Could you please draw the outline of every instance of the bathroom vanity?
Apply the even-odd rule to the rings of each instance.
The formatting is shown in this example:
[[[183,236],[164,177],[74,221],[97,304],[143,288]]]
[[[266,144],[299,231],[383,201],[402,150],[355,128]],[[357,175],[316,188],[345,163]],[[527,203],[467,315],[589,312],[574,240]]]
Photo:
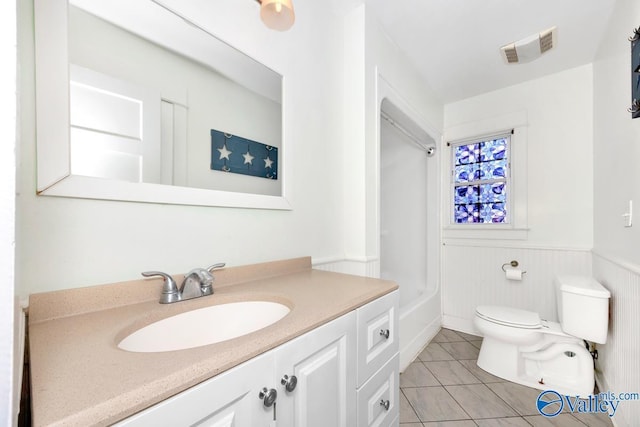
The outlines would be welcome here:
[[[161,280],[145,280],[32,295],[29,315],[34,425],[111,425],[133,426],[220,425],[255,426],[387,426],[398,424],[398,286],[388,281],[310,269],[310,257],[215,271],[214,295],[172,304],[158,304]],[[183,350],[159,352],[128,352],[117,347],[120,341],[133,332],[156,321],[191,310],[239,301],[270,301],[286,305],[291,310],[284,318],[260,330],[222,342]],[[210,324],[196,324],[195,329],[216,328]]]

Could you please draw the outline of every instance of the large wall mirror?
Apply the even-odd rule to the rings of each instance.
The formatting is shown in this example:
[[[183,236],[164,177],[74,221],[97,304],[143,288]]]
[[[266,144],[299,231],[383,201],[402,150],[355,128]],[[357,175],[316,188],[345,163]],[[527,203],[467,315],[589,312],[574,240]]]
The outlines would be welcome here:
[[[217,38],[201,25],[175,9],[181,3],[168,0],[35,0],[37,128],[37,193],[44,195],[147,202],[277,209],[288,209],[282,110],[283,80],[282,76]]]

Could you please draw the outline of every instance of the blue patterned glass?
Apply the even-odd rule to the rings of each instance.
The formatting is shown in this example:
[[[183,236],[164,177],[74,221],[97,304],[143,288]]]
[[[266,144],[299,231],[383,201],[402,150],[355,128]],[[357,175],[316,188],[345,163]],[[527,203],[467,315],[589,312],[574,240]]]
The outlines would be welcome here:
[[[506,152],[507,138],[501,138],[495,140],[485,141],[480,144],[480,161],[502,160],[506,158]]]
[[[480,144],[469,144],[467,145],[462,145],[456,146],[455,157],[456,155],[456,165],[468,164],[472,164],[478,162],[480,154]]]
[[[461,204],[455,206],[455,223],[504,223],[506,219],[506,208],[504,203],[476,203],[474,204]]]
[[[496,182],[498,183],[487,184],[483,184],[479,186],[480,194],[479,200],[481,203],[506,202],[505,184],[502,182]]]
[[[496,160],[485,162],[480,163],[479,166],[480,168],[479,179],[502,179],[506,177],[506,169],[507,163],[506,158],[502,160]]]
[[[475,204],[470,204],[468,205],[456,205],[455,210],[455,223],[475,223],[479,222],[479,205]]]
[[[504,223],[506,216],[506,209],[504,203],[488,203],[482,204],[479,209],[480,213],[480,223]]]
[[[480,187],[476,185],[474,186],[457,186],[454,190],[455,194],[454,201],[455,205],[462,204],[479,203]]]
[[[480,179],[480,172],[479,164],[475,163],[475,164],[455,166],[455,183],[461,183]]]
[[[507,198],[506,180],[508,164],[507,153],[507,145],[510,138],[499,138],[471,144],[464,144],[455,146],[454,183],[454,223],[505,223],[507,216],[506,206]]]

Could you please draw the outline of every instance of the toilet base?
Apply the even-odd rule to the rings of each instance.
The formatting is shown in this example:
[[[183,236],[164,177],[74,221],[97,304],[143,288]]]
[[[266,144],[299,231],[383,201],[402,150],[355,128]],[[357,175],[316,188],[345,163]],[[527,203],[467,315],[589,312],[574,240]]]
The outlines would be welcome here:
[[[544,336],[540,342],[527,347],[505,342],[495,338],[485,335],[478,358],[477,365],[484,370],[494,375],[516,383],[542,390],[554,390],[563,395],[584,397],[593,394],[594,388],[594,378],[593,359],[579,338],[568,339],[564,338],[559,340],[552,336]]]

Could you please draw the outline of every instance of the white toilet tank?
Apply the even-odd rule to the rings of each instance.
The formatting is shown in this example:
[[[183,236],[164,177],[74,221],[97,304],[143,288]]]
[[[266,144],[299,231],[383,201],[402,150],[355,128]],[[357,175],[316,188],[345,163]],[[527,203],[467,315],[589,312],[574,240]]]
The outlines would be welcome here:
[[[602,344],[606,343],[608,326],[608,313],[610,292],[594,279],[590,277],[565,275],[556,277],[555,281],[557,306],[559,321],[565,333],[590,341]]]

